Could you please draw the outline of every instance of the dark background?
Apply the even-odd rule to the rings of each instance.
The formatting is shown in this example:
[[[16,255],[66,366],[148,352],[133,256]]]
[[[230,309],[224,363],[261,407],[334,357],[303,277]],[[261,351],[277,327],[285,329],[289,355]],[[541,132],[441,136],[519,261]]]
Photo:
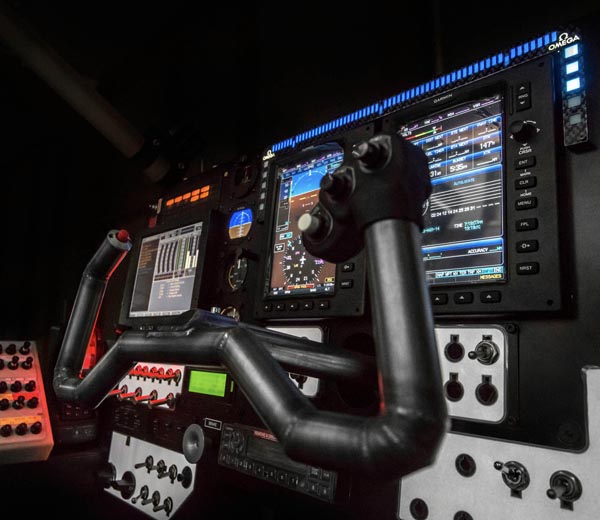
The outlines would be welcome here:
[[[412,3],[388,2],[344,3],[340,2],[257,4],[245,1],[239,8],[227,2],[48,2],[25,0],[5,4],[148,139],[168,137],[167,157],[175,164],[195,159],[205,168],[258,155],[272,144],[452,70],[536,36],[561,27],[597,9],[595,1],[560,3],[522,2],[449,2],[426,0]],[[18,58],[9,46],[0,41],[0,176],[0,214],[3,232],[0,244],[0,338],[9,339],[44,337],[50,326],[66,321],[84,266],[108,230],[124,226],[147,211],[147,205],[158,198],[161,187],[153,183]]]

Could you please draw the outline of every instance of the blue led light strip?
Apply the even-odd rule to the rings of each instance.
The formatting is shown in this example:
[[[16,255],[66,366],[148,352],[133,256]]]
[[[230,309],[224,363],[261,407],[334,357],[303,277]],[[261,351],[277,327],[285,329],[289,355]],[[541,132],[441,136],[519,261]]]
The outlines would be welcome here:
[[[508,50],[483,59],[383,100],[314,128],[275,144],[270,147],[270,152],[275,153],[291,148],[340,128],[352,126],[366,122],[387,112],[397,110],[404,106],[426,97],[448,90],[459,82],[462,84],[511,66],[543,54],[554,52],[556,49],[549,50],[550,45],[557,42],[559,35],[559,31],[553,31],[518,45]]]

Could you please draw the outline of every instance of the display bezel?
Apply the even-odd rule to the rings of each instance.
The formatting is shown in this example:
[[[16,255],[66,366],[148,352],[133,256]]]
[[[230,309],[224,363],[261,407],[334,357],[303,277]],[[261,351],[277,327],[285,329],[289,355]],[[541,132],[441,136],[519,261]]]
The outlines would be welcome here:
[[[493,83],[479,88],[460,93],[427,103],[423,103],[403,110],[401,114],[394,117],[391,126],[392,130],[399,133],[399,129],[403,126],[427,117],[458,107],[467,103],[474,102],[497,95],[500,97],[500,114],[502,118],[501,141],[502,195],[502,216],[503,263],[504,275],[502,279],[458,281],[458,282],[428,284],[431,291],[446,289],[457,289],[461,287],[467,287],[472,288],[490,286],[503,286],[510,282],[510,271],[511,253],[508,246],[510,232],[508,225],[507,191],[508,187],[507,142],[508,100],[509,92],[506,84],[501,81],[494,81]]]
[[[201,291],[210,224],[210,213],[206,211],[192,215],[188,215],[184,218],[173,219],[164,224],[142,230],[138,235],[133,237],[133,246],[129,258],[129,265],[127,279],[122,300],[120,314],[120,324],[132,327],[148,327],[171,324],[177,321],[187,310],[177,314],[158,316],[130,316],[130,309],[134,291],[138,265],[142,242],[147,238],[184,227],[202,222],[202,229],[198,249],[198,258],[191,297],[190,309],[198,309]]]
[[[344,146],[339,142],[332,140],[309,148],[294,154],[289,154],[271,163],[271,171],[274,177],[272,198],[267,222],[269,223],[268,232],[268,254],[266,258],[264,271],[265,281],[263,296],[265,300],[299,299],[303,298],[322,299],[334,297],[337,291],[337,265],[327,261],[332,266],[335,278],[331,292],[301,292],[276,294],[272,294],[272,281],[274,258],[276,220],[278,216],[278,201],[281,178],[281,170],[297,163],[303,163],[331,151],[345,152]]]

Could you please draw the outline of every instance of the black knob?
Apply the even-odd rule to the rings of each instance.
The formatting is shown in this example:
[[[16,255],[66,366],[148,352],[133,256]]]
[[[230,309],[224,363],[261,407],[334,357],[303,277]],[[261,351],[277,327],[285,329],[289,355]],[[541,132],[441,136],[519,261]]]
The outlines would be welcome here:
[[[24,435],[27,433],[28,429],[27,425],[24,423],[20,423],[15,429],[15,433],[20,436]]]
[[[17,356],[13,356],[11,360],[7,365],[10,370],[14,370],[18,368],[19,362],[19,357]]]
[[[494,468],[501,472],[503,481],[511,490],[518,491],[522,491],[528,487],[530,482],[530,477],[526,468],[520,463],[515,461],[511,461],[504,463],[497,461],[494,464]]]
[[[19,349],[19,352],[23,355],[28,355],[30,352],[30,344],[29,342],[25,342]]]
[[[5,410],[9,408],[10,404],[9,400],[5,398],[0,400],[0,410]]]
[[[320,186],[321,190],[325,191],[334,198],[338,199],[342,198],[348,194],[349,188],[346,178],[339,175],[335,175],[331,173],[327,173],[320,181]]]
[[[2,359],[0,359],[0,370],[4,369],[5,365],[4,360]]]
[[[39,421],[37,421],[33,423],[30,428],[30,432],[37,435],[38,434],[42,431],[42,423]]]
[[[135,497],[132,498],[131,501],[134,505],[138,500],[142,500],[142,501],[147,499],[149,495],[149,489],[147,485],[143,485],[141,489],[140,488],[140,493]]]
[[[235,258],[238,259],[246,258],[250,260],[256,261],[259,260],[259,255],[246,248],[239,247],[235,249]],[[171,368],[171,372],[173,372]]]
[[[182,485],[182,486],[187,489],[192,483],[193,477],[192,469],[187,466],[185,466],[180,474],[177,475],[177,479]]]
[[[150,503],[155,507],[157,507],[160,503],[160,495],[159,491],[154,491],[151,497],[146,499],[142,500],[141,505],[146,505]]]
[[[25,400],[24,396],[20,396],[15,400],[13,401],[12,406],[15,410],[19,410],[22,409],[25,405]]]
[[[37,397],[33,397],[27,401],[27,406],[32,409],[37,407],[39,404],[39,400]]]
[[[34,380],[31,380],[23,386],[27,392],[33,392],[36,388],[36,383]]]
[[[145,467],[149,474],[154,468],[154,460],[152,456],[148,455],[145,460],[144,462],[135,464],[133,468],[138,468]]]
[[[25,361],[22,362],[21,365],[23,369],[31,369],[33,361],[33,357],[32,356],[28,356]]]
[[[5,353],[9,355],[13,355],[15,354],[17,349],[15,344],[12,344],[12,343],[8,345],[5,350]]]
[[[96,478],[100,485],[104,488],[108,488],[111,484],[116,478],[116,469],[112,463],[108,462],[101,468],[96,472]]]
[[[167,466],[164,460],[160,459],[162,460],[159,460],[156,466],[156,469],[159,476],[162,475],[167,474]]]
[[[510,124],[509,131],[514,140],[520,143],[526,143],[537,134],[537,129],[532,123],[527,121],[518,120]]]
[[[11,385],[10,387],[11,391],[16,393],[21,391],[23,386],[21,382],[22,381],[14,381]]]
[[[0,381],[0,393],[5,393],[8,389],[8,384],[4,381]]]
[[[0,435],[3,437],[7,437],[11,435],[12,433],[12,426],[9,424],[4,424],[0,429]]]
[[[120,480],[116,480],[111,483],[111,487],[116,490],[120,492],[123,499],[127,500],[132,497],[135,490],[136,484],[136,480],[134,474],[130,471],[126,471],[123,476]]]
[[[367,142],[363,142],[354,146],[352,152],[352,156],[357,159],[366,166],[370,168],[375,168],[385,160],[386,156],[386,150],[377,143]]]
[[[549,484],[550,486],[546,493],[549,498],[554,499],[558,499],[562,502],[572,503],[579,499],[582,494],[582,486],[580,481],[577,476],[570,472],[565,470],[558,470],[550,478]]]

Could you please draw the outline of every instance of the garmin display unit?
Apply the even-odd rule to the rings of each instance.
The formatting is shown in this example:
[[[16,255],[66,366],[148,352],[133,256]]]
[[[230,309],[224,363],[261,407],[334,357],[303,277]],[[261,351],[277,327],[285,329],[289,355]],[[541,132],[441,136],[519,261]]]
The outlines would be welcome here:
[[[271,164],[271,174],[274,181],[270,218],[269,249],[264,262],[265,282],[263,292],[263,305],[256,310],[259,318],[295,318],[361,315],[364,311],[364,261],[361,255],[341,264],[334,264],[313,256],[304,247],[297,222],[301,215],[310,211],[319,201],[320,180],[328,173],[332,173],[341,165],[344,158],[344,149],[342,145],[332,142],[313,147]]]
[[[424,209],[423,250],[424,264],[435,314],[557,311],[562,306],[559,246],[556,151],[559,147],[554,130],[557,124],[554,88],[555,79],[551,58],[546,56],[507,71],[499,78],[489,78],[411,106],[391,117],[396,132],[424,151],[429,161],[432,193]]]

